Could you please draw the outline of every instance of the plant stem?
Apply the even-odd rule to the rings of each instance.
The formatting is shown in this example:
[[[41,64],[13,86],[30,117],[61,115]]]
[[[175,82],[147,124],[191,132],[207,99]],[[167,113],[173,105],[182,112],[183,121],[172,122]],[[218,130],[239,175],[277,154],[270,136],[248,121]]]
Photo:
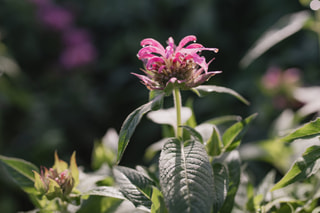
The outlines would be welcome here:
[[[176,111],[176,120],[177,118],[176,127],[176,137],[178,138],[182,138],[182,128],[180,126],[182,125],[181,120],[181,96],[179,88],[174,88],[173,93],[174,103]]]

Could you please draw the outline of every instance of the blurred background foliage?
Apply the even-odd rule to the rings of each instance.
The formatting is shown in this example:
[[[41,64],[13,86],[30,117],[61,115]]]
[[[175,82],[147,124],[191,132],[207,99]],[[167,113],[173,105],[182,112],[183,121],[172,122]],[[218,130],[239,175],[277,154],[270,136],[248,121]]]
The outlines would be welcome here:
[[[210,70],[223,70],[222,74],[216,76],[208,83],[232,88],[247,98],[252,104],[248,107],[231,97],[217,94],[203,99],[198,99],[190,93],[186,92],[182,96],[195,98],[194,106],[199,122],[222,115],[236,114],[244,117],[255,112],[260,114],[248,133],[247,140],[257,140],[265,137],[269,134],[268,129],[275,118],[286,108],[296,109],[302,104],[291,96],[290,87],[319,85],[320,63],[318,36],[311,26],[316,12],[309,8],[310,1],[286,0],[266,0],[262,1],[246,0],[179,0],[175,1],[165,0],[112,0],[0,0],[0,154],[9,156],[23,158],[37,165],[51,166],[53,162],[53,154],[56,149],[63,160],[68,159],[73,151],[77,150],[77,163],[90,170],[91,154],[94,141],[101,138],[110,127],[119,131],[122,123],[130,112],[148,100],[148,90],[129,72],[138,72],[142,64],[136,57],[142,39],[148,37],[154,38],[164,44],[170,35],[178,42],[183,37],[190,34],[197,35],[199,43],[209,47],[216,47],[221,50],[218,54],[206,56],[217,58],[210,66]],[[273,46],[245,67],[239,63],[259,38],[284,16],[307,10],[307,18],[304,27]],[[161,128],[144,118],[132,139],[121,164],[130,166],[144,163],[142,157],[146,147],[160,138]],[[33,209],[26,196],[12,182],[2,175],[0,179],[0,209],[5,209],[9,212]]]

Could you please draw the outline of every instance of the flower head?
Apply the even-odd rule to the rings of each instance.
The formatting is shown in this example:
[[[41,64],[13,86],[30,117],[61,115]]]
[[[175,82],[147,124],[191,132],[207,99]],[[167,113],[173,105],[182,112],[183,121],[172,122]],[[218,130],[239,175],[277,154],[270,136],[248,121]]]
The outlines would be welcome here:
[[[65,162],[59,159],[57,153],[55,153],[55,163],[53,167],[48,169],[42,166],[40,174],[34,171],[35,179],[35,187],[40,193],[45,195],[49,200],[53,199],[57,197],[63,198],[63,199],[71,193],[77,185],[79,181],[79,173],[75,159],[75,152],[72,156],[70,162],[70,166]]]
[[[147,75],[141,75],[134,73],[133,74],[137,76],[148,89],[153,90],[163,90],[171,83],[182,89],[189,89],[197,86],[203,83],[216,74],[221,72],[219,71],[212,71],[208,72],[208,67],[212,60],[207,63],[204,56],[200,56],[201,51],[205,50],[209,51],[218,52],[218,48],[206,48],[202,45],[194,42],[198,39],[194,35],[190,35],[183,38],[177,46],[176,46],[172,37],[169,38],[167,42],[168,46],[165,48],[157,41],[151,38],[148,38],[141,41],[141,45],[142,47],[138,53],[138,58],[144,62],[144,69],[141,70]]]

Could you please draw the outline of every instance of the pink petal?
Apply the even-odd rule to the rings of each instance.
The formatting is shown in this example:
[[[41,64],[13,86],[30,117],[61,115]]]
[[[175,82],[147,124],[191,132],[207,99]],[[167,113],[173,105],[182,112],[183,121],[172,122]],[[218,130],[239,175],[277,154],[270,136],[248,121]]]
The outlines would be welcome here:
[[[195,37],[197,36],[191,35],[184,37],[180,42],[177,48],[176,47],[176,51],[178,51],[184,47],[187,43],[196,41],[197,38]]]
[[[139,60],[140,59],[144,58],[148,58],[152,55],[149,54],[158,54],[163,56],[161,50],[159,50],[159,48],[151,46],[147,46],[142,48],[141,48],[138,53]]]
[[[156,85],[155,82],[146,76],[134,73],[130,73],[138,77],[142,82],[144,84],[147,86],[154,86]]]
[[[163,59],[163,58],[155,56],[151,58],[150,58],[147,63],[146,66],[149,70],[149,67],[153,64],[158,62],[163,63],[165,63]]]
[[[184,48],[188,49],[199,48],[204,48],[203,45],[202,45],[198,43],[193,43],[188,45]]]
[[[163,46],[157,41],[156,40],[151,38],[147,38],[147,39],[142,40],[140,44],[142,44],[140,45],[144,47],[147,46],[152,46],[157,47],[164,55],[165,50]]]

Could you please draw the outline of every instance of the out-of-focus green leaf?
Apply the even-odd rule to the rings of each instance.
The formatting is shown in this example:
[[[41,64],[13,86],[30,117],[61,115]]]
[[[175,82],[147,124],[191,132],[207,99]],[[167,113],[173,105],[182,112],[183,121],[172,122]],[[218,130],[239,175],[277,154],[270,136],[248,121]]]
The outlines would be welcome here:
[[[234,206],[236,193],[237,193],[240,182],[241,168],[240,170],[241,165],[240,156],[238,151],[234,150],[232,151],[224,154],[218,158],[217,159],[216,157],[212,163],[214,166],[216,163],[220,163],[224,165],[228,172],[228,177],[229,181],[227,195],[223,204],[219,211],[220,212],[226,213],[230,213],[232,210]]]
[[[155,107],[160,104],[161,104],[164,94],[161,94],[148,103],[141,106],[135,110],[127,117],[122,126],[119,135],[118,150],[117,159],[117,163],[119,163],[126,148],[128,144],[130,139],[134,132],[136,127],[140,121],[144,114],[150,111]]]
[[[98,169],[105,163],[107,163],[111,168],[116,162],[116,157],[117,153],[119,136],[118,135],[116,131],[117,130],[110,128],[112,129],[108,129],[108,130],[101,140],[102,141],[95,141],[92,153],[92,159],[91,164],[93,169]]]
[[[143,173],[133,169],[125,167],[119,166],[117,166],[113,168],[113,170],[114,176],[117,184],[120,188],[120,190],[126,198],[130,201],[136,206],[143,206],[149,209],[151,208],[151,199],[153,182]]]
[[[39,169],[33,164],[22,159],[15,158],[11,157],[7,157],[2,155],[0,155],[0,159],[6,167],[12,179],[25,191],[29,191],[29,193],[32,188],[34,188],[34,180],[35,182],[33,170],[39,173]]]
[[[208,94],[209,93],[215,92],[220,93],[226,93],[231,95],[235,97],[242,102],[247,105],[251,104],[245,99],[245,98],[235,91],[229,88],[213,85],[202,85],[192,89],[192,91],[196,93],[199,97],[201,97]]]
[[[253,61],[264,53],[272,47],[282,41],[286,38],[292,35],[302,29],[304,25],[309,18],[311,14],[307,11],[301,11],[286,16],[281,18],[277,23],[264,33],[261,37],[246,54],[240,61],[240,65],[245,68],[250,65]]]
[[[320,135],[320,118],[317,119],[304,125],[296,130],[290,134],[282,138],[281,140],[287,142],[292,142],[297,139],[302,139],[315,137]]]
[[[245,119],[236,123],[227,129],[224,133],[222,137],[222,141],[224,145],[224,149],[228,151],[233,149],[237,147],[240,143],[240,141],[247,129],[249,123],[251,123],[253,119],[257,116],[257,114],[253,114]]]
[[[185,104],[186,107],[190,108],[190,109],[192,113],[192,114],[188,120],[187,119],[186,125],[191,126],[189,127],[195,128],[197,125],[197,123],[193,108],[193,99],[189,98],[189,100],[188,98]]]
[[[214,189],[213,193],[214,197],[213,209],[213,213],[217,213],[223,204],[225,199],[226,198],[229,185],[229,181],[227,169],[221,164],[220,163],[216,163],[213,165],[214,183]]]
[[[205,121],[205,123],[209,123],[211,124],[218,125],[228,122],[240,121],[242,119],[241,116],[233,115],[225,115],[227,116],[222,116],[211,119],[207,121]]]
[[[166,210],[164,199],[162,194],[158,188],[154,187],[153,186],[152,199],[151,197],[152,204],[151,209],[151,213],[167,213],[167,208]]]
[[[319,171],[320,167],[320,146],[311,146],[306,150],[301,158],[297,159],[293,165],[290,169],[285,175],[271,190],[273,191],[284,187],[297,181],[305,180],[307,178]]]
[[[213,171],[205,151],[204,145],[196,141],[189,141],[184,143],[176,138],[170,138],[164,146],[161,153],[159,162],[160,182],[161,187],[166,204],[168,208],[169,212],[190,213],[192,212],[205,213],[211,212],[214,197],[213,192],[214,188],[213,179]]]

